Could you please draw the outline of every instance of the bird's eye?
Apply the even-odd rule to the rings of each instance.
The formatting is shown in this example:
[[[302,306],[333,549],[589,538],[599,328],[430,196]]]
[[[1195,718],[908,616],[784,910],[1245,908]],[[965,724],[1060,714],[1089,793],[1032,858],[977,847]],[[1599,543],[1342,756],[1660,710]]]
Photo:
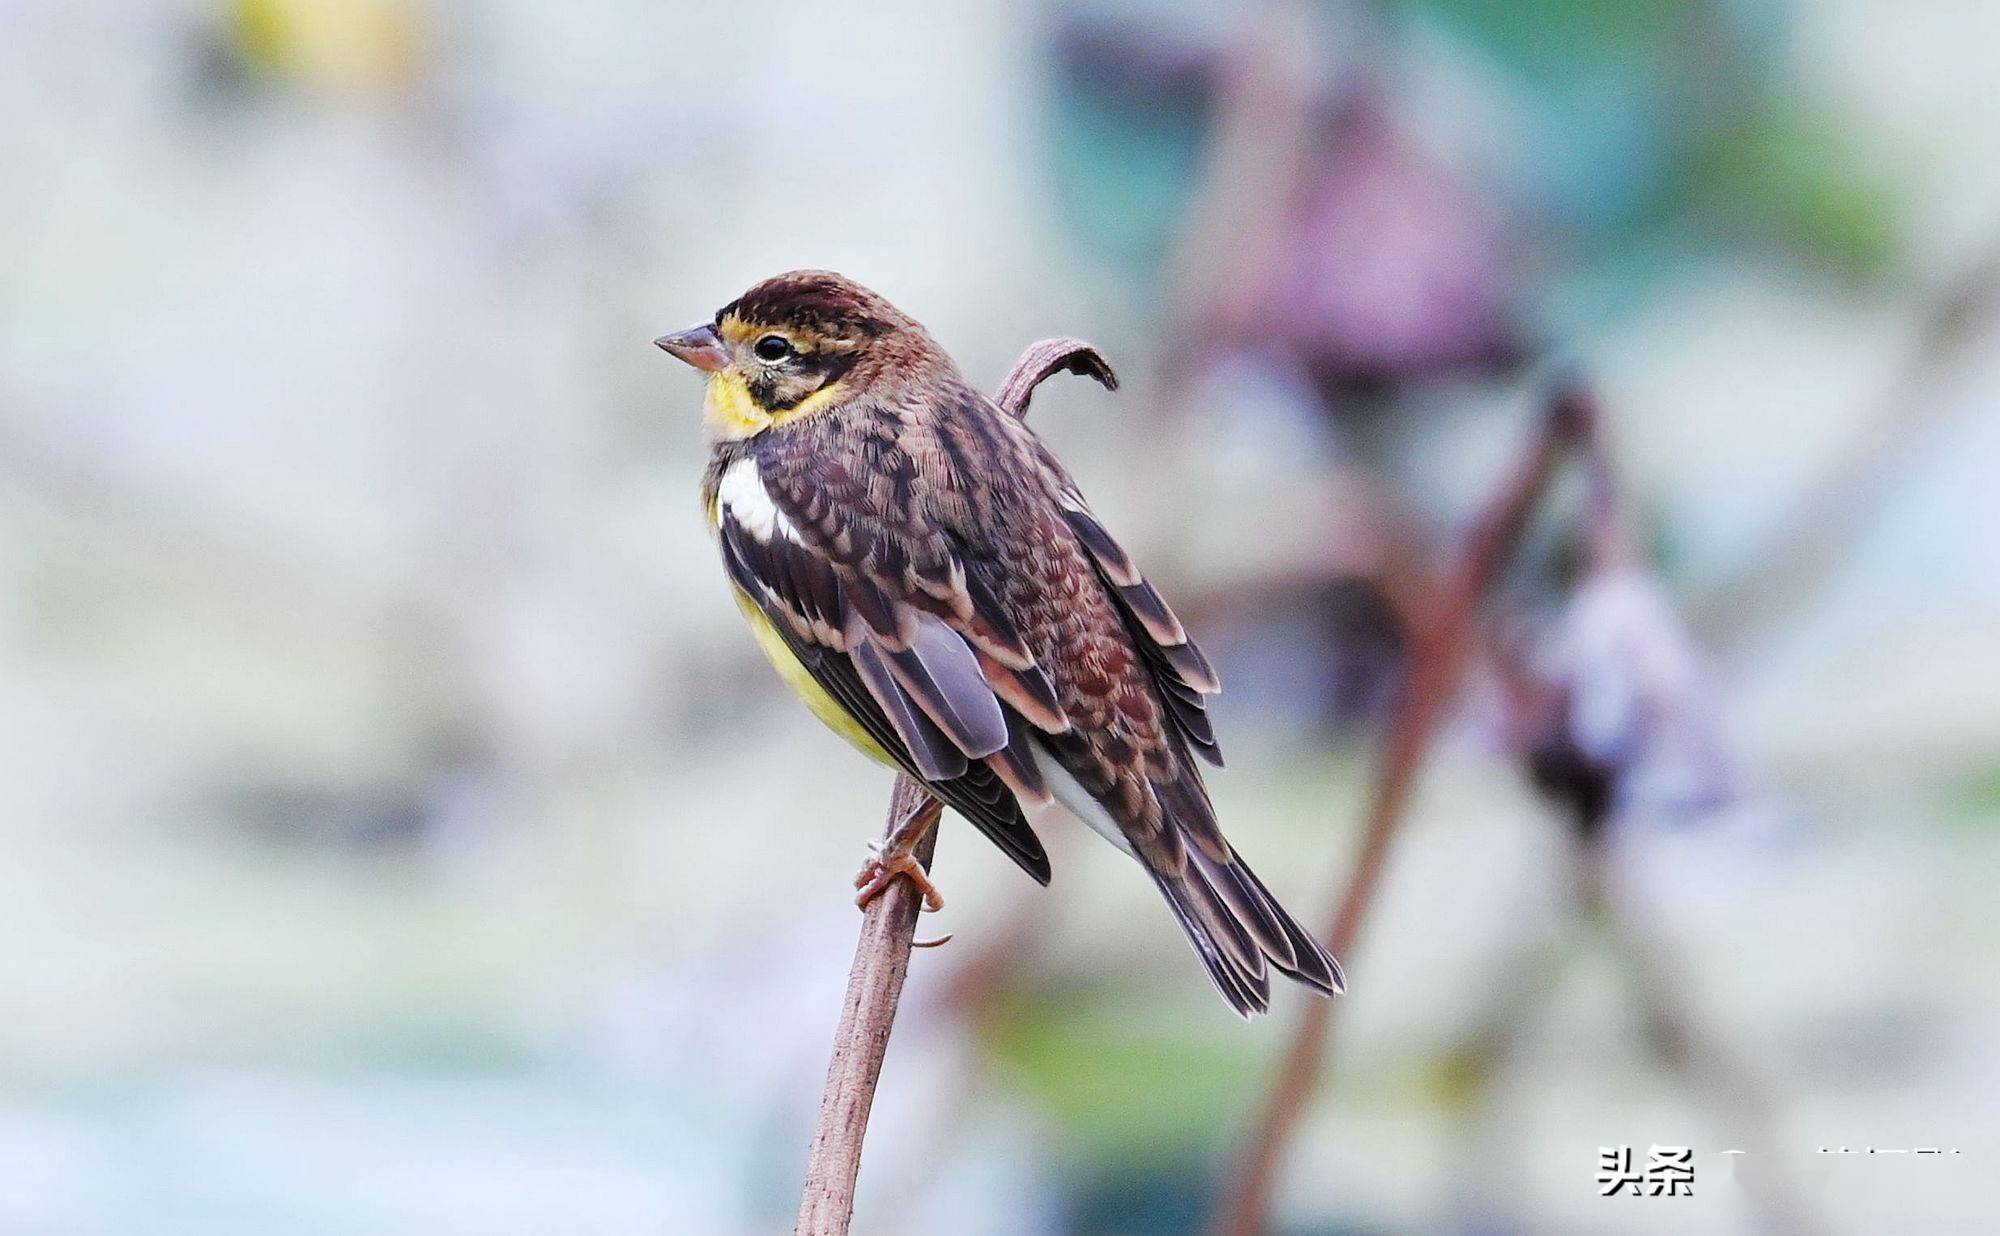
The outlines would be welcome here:
[[[767,362],[776,362],[784,359],[792,353],[792,344],[783,335],[769,334],[759,339],[754,346],[755,356]]]

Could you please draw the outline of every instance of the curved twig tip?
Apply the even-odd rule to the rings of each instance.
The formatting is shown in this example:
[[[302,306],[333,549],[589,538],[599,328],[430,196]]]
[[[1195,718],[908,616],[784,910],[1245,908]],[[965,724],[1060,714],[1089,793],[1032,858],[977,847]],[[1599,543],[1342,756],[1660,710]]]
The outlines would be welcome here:
[[[1017,417],[1024,416],[1034,391],[1041,383],[1058,372],[1066,372],[1095,379],[1108,390],[1118,390],[1118,378],[1106,358],[1091,344],[1076,338],[1063,337],[1036,341],[1025,350],[1001,385],[996,402],[1003,410]]]

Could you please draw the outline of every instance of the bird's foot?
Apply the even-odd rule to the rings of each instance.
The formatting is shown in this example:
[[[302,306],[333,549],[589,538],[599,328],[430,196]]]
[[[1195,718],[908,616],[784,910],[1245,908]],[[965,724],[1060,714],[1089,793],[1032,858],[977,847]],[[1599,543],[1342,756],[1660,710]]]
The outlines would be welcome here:
[[[899,877],[908,879],[923,896],[923,910],[933,912],[942,909],[944,902],[940,892],[930,880],[922,864],[906,849],[888,847],[879,839],[867,843],[872,856],[863,866],[853,883],[857,891],[856,906],[864,909]]]

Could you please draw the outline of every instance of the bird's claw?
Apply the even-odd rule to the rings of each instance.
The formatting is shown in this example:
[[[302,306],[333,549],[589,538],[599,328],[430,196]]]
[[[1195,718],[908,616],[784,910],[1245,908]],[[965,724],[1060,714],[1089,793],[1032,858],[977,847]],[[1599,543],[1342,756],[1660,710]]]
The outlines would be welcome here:
[[[909,852],[888,849],[880,839],[867,843],[872,857],[865,863],[854,881],[854,886],[858,891],[855,899],[857,907],[864,909],[899,877],[907,878],[923,896],[923,910],[930,912],[942,910],[944,902],[940,892],[930,880],[922,864]]]

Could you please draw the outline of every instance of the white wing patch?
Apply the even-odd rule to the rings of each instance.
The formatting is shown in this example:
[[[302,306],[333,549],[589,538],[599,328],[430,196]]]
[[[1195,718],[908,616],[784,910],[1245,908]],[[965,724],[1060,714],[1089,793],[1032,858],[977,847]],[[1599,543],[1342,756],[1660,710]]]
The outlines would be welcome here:
[[[717,490],[719,504],[727,509],[732,518],[759,542],[768,544],[777,533],[792,541],[801,542],[795,527],[773,501],[763,483],[754,457],[747,456],[736,461],[725,471]]]

